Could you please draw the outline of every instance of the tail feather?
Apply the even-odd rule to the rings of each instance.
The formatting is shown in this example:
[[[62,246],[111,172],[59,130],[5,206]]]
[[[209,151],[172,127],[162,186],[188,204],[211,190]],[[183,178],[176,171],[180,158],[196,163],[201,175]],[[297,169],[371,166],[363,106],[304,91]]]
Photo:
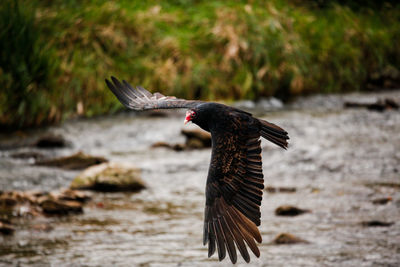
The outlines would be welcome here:
[[[287,149],[289,136],[287,132],[278,126],[276,125],[263,120],[259,120],[261,124],[261,129],[260,133],[262,137],[275,144],[285,149]]]

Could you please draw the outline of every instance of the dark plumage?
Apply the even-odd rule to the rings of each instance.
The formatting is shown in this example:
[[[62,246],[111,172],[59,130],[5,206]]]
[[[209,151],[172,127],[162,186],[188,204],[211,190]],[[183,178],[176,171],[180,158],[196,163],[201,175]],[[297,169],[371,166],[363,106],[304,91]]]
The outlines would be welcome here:
[[[208,256],[214,255],[216,249],[220,260],[225,259],[227,250],[230,259],[234,264],[237,260],[236,247],[246,262],[251,261],[246,245],[259,258],[260,253],[255,241],[261,243],[262,239],[258,228],[261,216],[260,209],[262,199],[263,181],[260,136],[285,149],[287,148],[288,133],[281,128],[264,120],[254,118],[250,113],[218,103],[195,101],[190,101],[173,97],[165,96],[159,93],[152,94],[141,87],[133,88],[125,81],[121,82],[112,76],[111,81],[105,80],[108,86],[122,104],[131,109],[138,110],[182,108],[189,108],[186,119],[191,121],[210,133],[212,138],[212,155],[206,185],[206,202],[203,241],[204,245],[208,244]]]

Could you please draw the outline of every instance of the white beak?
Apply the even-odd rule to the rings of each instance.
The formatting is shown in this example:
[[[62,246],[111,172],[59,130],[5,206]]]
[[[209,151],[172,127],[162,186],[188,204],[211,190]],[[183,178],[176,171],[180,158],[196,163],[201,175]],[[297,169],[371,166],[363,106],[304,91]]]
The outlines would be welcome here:
[[[192,120],[191,119],[192,114],[189,110],[188,112],[187,110],[184,122],[185,125]]]

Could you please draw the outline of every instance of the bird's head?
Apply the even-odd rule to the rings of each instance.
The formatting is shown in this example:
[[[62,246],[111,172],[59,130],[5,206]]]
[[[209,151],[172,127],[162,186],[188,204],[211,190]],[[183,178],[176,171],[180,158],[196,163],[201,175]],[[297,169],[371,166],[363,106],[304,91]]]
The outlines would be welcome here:
[[[194,119],[196,119],[196,115],[197,115],[196,111],[193,109],[189,109],[191,110],[187,110],[185,118],[184,124],[187,124],[189,122],[193,122]]]
[[[216,110],[210,103],[206,103],[195,107],[188,110],[187,110],[185,118],[185,124],[190,121],[191,122],[197,125],[203,129],[204,130],[209,131],[209,123],[213,121],[212,115],[216,112]]]

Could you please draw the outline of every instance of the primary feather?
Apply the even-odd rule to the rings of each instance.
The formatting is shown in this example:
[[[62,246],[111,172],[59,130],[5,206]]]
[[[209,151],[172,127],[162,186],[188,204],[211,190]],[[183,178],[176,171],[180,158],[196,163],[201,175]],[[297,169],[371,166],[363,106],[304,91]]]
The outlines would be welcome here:
[[[140,86],[134,88],[125,81],[121,82],[112,76],[110,81],[106,79],[106,84],[124,106],[136,110],[187,108],[193,111],[195,116],[191,121],[212,134],[212,153],[206,186],[206,202],[203,235],[203,241],[204,245],[208,244],[208,256],[211,257],[217,249],[219,260],[225,259],[227,251],[233,264],[237,261],[236,247],[246,262],[250,262],[250,258],[247,247],[259,258],[260,254],[256,242],[261,243],[262,239],[258,228],[261,216],[260,209],[264,185],[261,153],[260,136],[285,149],[287,148],[288,133],[278,126],[264,120],[254,118],[251,114],[238,109],[217,103],[187,100],[163,95],[159,93],[152,94]]]
[[[111,77],[112,82],[106,79],[106,84],[115,95],[118,99],[125,107],[139,111],[141,110],[162,109],[187,108],[194,107],[202,102],[199,101],[190,101],[169,96],[165,96],[159,93],[152,94],[148,91],[142,87],[138,86],[134,88],[128,83],[124,79],[122,83],[117,79],[115,77]]]

